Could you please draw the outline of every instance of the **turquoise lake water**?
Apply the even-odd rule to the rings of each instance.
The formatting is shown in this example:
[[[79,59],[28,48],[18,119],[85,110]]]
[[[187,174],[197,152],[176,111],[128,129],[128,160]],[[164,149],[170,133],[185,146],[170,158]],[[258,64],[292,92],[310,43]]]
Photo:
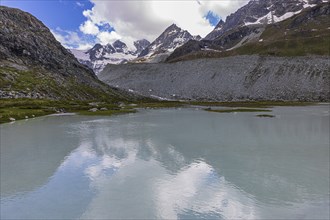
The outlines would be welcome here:
[[[111,117],[64,116],[49,116],[0,125],[1,161],[1,219],[183,219],[329,219],[329,104],[303,107],[273,107],[274,118],[258,118],[255,113],[215,113],[193,108],[148,110],[142,110],[138,113]]]

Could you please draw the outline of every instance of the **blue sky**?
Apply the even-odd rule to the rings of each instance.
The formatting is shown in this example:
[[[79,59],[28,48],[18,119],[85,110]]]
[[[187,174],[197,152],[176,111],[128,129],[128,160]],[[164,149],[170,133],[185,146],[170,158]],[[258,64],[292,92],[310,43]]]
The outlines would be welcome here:
[[[108,1],[104,0],[100,1],[96,0],[83,1],[69,0],[1,0],[1,5],[17,8],[30,13],[39,19],[51,30],[54,35],[65,47],[72,48],[86,49],[97,43],[107,44],[119,39],[132,44],[134,40],[145,38],[152,41],[168,26],[174,23],[193,34],[204,36],[211,31],[218,22],[220,18],[229,13],[230,9],[229,4],[236,8],[238,7],[229,0],[209,1],[198,0],[186,1],[173,0],[165,1],[150,0],[146,1]]]
[[[30,13],[36,17],[44,23],[48,27],[52,29],[59,27],[66,30],[73,30],[79,28],[79,25],[87,19],[82,15],[83,10],[91,9],[93,5],[90,1],[84,1],[60,0],[33,0],[1,0],[1,5],[17,8]]]
[[[207,15],[205,17],[209,22],[212,26],[216,26],[220,20],[221,18],[221,17],[212,11],[208,11]]]

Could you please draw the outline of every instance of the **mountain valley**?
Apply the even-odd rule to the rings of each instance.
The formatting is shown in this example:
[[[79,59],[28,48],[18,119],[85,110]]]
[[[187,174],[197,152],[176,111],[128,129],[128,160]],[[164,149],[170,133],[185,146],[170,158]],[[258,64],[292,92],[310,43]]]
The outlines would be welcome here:
[[[54,38],[47,27],[31,15],[17,9],[1,7],[0,34],[0,63],[1,67],[0,98],[18,98],[64,100],[104,100],[125,101],[148,98],[166,100],[242,101],[269,100],[277,101],[329,101],[329,49],[330,23],[328,18],[330,14],[329,3],[323,0],[279,1],[263,0],[265,1],[252,1],[227,17],[225,21],[221,20],[205,38],[194,36],[173,23],[152,42],[144,39],[133,42],[135,49],[131,49],[123,42],[118,40],[106,45],[97,44],[89,50],[65,49]],[[21,32],[26,26],[31,26],[27,31]]]

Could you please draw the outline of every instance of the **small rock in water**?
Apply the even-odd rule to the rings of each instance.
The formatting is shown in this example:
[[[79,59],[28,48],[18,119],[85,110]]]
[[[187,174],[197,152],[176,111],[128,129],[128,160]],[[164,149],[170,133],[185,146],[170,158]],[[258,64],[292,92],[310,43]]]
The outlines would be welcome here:
[[[26,116],[25,115],[25,119],[28,119],[30,117]]]
[[[9,120],[11,121],[15,121],[17,119],[10,117]]]
[[[32,117],[35,117],[35,115],[32,115]]]
[[[88,110],[91,112],[95,112],[99,110],[97,108],[93,108]]]

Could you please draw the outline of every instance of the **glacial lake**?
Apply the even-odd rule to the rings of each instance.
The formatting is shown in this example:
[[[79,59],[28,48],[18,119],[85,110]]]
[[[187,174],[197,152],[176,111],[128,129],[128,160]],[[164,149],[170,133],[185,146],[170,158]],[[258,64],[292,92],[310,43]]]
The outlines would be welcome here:
[[[274,118],[261,118],[254,116],[259,113],[221,113],[207,112],[197,108],[142,110],[138,113],[111,117],[63,116],[47,116],[0,126],[1,142],[1,219],[251,219],[329,219],[329,104],[302,107],[273,107]]]

